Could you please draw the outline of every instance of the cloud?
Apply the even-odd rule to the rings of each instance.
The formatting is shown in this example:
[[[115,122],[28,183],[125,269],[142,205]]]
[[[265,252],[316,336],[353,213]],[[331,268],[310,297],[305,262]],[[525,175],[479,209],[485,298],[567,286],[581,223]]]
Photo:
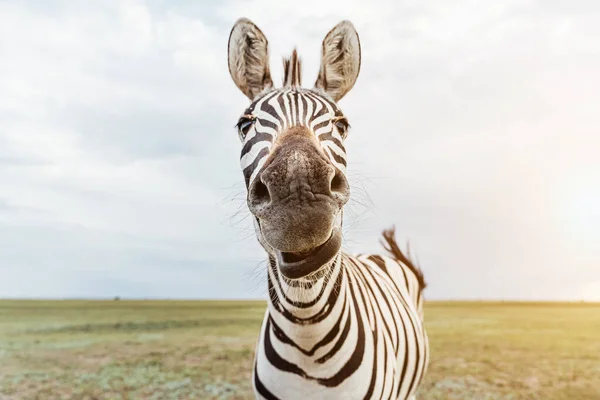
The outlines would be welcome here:
[[[576,220],[586,222],[597,207],[580,199],[591,196],[599,171],[597,159],[600,92],[597,15],[600,7],[592,2],[565,7],[558,2],[543,3],[508,1],[485,4],[433,2],[423,4],[382,1],[367,7],[358,2],[304,2],[303,6],[260,0],[204,4],[192,2],[118,1],[94,4],[29,2],[0,4],[0,264],[2,275],[0,296],[252,297],[265,295],[258,273],[264,256],[254,238],[244,205],[244,190],[239,163],[239,143],[232,127],[247,102],[229,78],[225,52],[230,27],[242,15],[253,19],[269,37],[275,81],[281,80],[280,58],[297,46],[305,64],[304,81],[308,86],[316,77],[321,39],[342,18],[352,19],[361,36],[363,63],[357,85],[340,104],[353,126],[347,144],[353,199],[347,214],[345,246],[350,252],[381,251],[377,238],[381,229],[395,223],[400,239],[410,239],[430,282],[429,298],[579,298],[589,282],[600,279],[593,263],[598,258],[598,228],[572,229],[572,204],[585,204]]]

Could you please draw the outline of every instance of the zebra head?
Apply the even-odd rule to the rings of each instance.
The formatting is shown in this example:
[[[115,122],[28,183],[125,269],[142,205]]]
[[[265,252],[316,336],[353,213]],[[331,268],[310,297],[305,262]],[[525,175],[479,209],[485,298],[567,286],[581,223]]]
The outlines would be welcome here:
[[[350,21],[344,21],[335,26],[323,39],[320,71],[313,89],[301,88],[301,64],[295,49],[289,59],[284,60],[284,82],[281,88],[274,88],[269,68],[268,42],[262,31],[248,19],[242,18],[236,22],[231,32],[228,47],[228,63],[231,76],[238,88],[250,99],[251,103],[236,124],[243,147],[241,154],[241,165],[247,189],[247,204],[253,216],[259,242],[276,262],[281,273],[291,280],[309,275],[330,262],[340,251],[343,207],[349,199],[349,186],[345,176],[346,156],[343,144],[350,124],[336,104],[354,85],[360,71],[360,45],[358,35]]]

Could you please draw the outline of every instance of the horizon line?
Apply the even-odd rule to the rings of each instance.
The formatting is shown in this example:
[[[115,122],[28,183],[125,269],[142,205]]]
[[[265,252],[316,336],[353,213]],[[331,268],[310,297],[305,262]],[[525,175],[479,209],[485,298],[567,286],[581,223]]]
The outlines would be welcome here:
[[[166,297],[126,297],[122,296],[102,297],[96,297],[0,297],[0,302],[9,301],[112,301],[164,301],[183,302],[187,301],[208,302],[267,302],[267,298],[180,298],[176,297],[172,298]],[[600,299],[586,300],[588,299],[551,299],[545,298],[533,299],[511,298],[436,298],[434,299],[425,299],[425,303],[457,303],[466,302],[475,303],[475,302],[488,303],[583,303],[591,304],[596,303],[600,304]]]

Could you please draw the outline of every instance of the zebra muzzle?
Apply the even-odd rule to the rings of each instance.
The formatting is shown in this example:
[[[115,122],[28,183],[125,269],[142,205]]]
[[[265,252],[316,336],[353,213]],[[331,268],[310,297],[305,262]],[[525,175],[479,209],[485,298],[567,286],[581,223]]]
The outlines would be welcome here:
[[[332,234],[326,242],[312,250],[304,252],[284,252],[276,250],[277,262],[279,269],[284,276],[289,279],[298,279],[306,276],[318,270],[322,267],[330,263],[335,257],[341,248],[342,238],[339,228],[333,228]]]

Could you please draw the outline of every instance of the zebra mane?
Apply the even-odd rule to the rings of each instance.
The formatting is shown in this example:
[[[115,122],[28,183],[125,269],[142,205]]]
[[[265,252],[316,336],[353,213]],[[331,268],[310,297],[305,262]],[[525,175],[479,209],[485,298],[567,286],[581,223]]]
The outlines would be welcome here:
[[[284,69],[284,73],[283,86],[288,87],[296,88],[301,86],[301,61],[297,54],[297,50],[295,48],[292,53],[290,58],[283,58]]]
[[[395,226],[390,227],[392,228],[383,231],[383,237],[386,243],[382,243],[384,248],[392,257],[406,265],[415,275],[419,283],[420,290],[423,291],[427,285],[424,278],[424,275],[421,269],[413,263],[410,259],[410,248],[407,243],[407,250],[406,255],[401,251],[395,239]]]

